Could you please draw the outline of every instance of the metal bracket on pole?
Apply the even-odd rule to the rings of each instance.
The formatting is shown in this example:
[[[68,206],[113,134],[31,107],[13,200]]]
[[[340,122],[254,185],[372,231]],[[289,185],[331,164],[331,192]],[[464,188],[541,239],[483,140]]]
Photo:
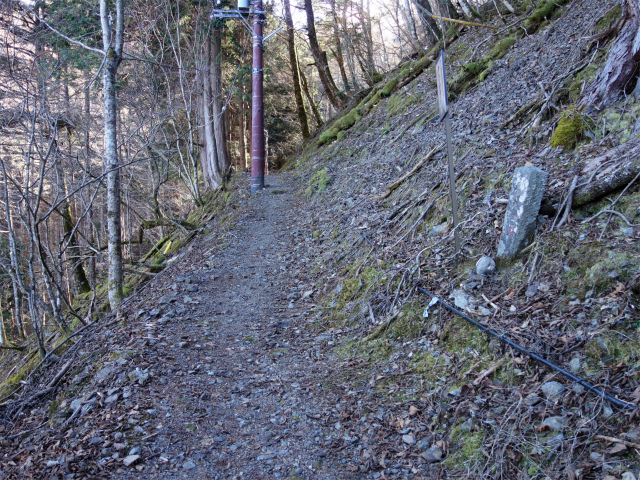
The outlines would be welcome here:
[[[280,31],[285,27],[281,26],[276,30],[265,37],[263,38],[263,42],[265,42],[274,35]]]
[[[228,19],[239,18],[250,33],[252,33],[252,28],[245,18],[248,14],[239,10],[227,9],[213,9],[210,18],[221,19],[223,20]]]

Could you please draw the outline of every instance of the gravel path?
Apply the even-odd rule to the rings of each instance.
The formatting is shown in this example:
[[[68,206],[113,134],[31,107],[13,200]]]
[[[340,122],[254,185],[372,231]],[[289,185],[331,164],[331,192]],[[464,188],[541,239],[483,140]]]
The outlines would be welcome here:
[[[155,296],[142,305],[145,335],[153,340],[136,353],[151,364],[153,372],[147,388],[138,388],[136,398],[128,397],[129,405],[153,404],[153,408],[139,408],[141,419],[147,419],[141,435],[153,437],[141,442],[140,460],[139,473],[134,467],[119,469],[121,477],[170,478],[320,478],[325,479],[358,478],[357,472],[332,448],[336,439],[345,440],[335,405],[340,403],[339,393],[326,386],[335,371],[334,361],[322,352],[328,348],[326,336],[314,337],[305,328],[311,320],[313,286],[305,282],[308,247],[311,233],[304,228],[304,204],[294,194],[290,179],[271,176],[267,178],[270,187],[244,205],[226,246],[217,254],[209,255],[205,241],[198,242],[154,291]]]

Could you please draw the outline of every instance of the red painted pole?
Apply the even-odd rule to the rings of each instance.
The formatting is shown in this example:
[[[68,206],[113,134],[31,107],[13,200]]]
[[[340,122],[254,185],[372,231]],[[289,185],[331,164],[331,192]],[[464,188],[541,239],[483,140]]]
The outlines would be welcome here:
[[[262,0],[255,0],[254,5],[253,28],[253,59],[252,82],[252,120],[251,143],[251,193],[254,194],[264,188],[265,155],[264,142],[264,122],[263,99],[263,30],[265,15],[263,8]]]

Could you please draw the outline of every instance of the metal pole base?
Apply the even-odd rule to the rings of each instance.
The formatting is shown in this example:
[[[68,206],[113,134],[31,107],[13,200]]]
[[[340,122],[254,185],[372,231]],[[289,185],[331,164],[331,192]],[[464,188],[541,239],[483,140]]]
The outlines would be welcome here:
[[[264,176],[258,176],[256,177],[251,177],[250,181],[251,189],[251,194],[254,194],[263,189],[264,189]]]

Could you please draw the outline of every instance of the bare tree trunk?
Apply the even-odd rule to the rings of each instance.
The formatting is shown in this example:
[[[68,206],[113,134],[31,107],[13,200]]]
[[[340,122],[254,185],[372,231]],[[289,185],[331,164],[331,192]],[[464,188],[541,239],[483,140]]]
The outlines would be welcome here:
[[[120,176],[117,147],[117,114],[116,93],[115,89],[117,70],[122,58],[122,54],[124,35],[124,15],[123,0],[115,0],[115,32],[112,31],[112,15],[108,8],[108,0],[100,0],[100,14],[105,58],[103,76],[104,128],[104,161],[106,170],[107,200],[108,261],[108,295],[111,308],[116,309],[122,300],[123,290],[122,249],[120,214],[121,210],[120,187]]]
[[[84,94],[84,122],[85,126],[84,135],[84,143],[83,147],[85,164],[85,168],[86,174],[89,174],[91,169],[90,152],[90,126],[91,120],[90,97],[90,93],[89,89],[85,89]],[[95,289],[97,281],[96,262],[96,255],[92,250],[88,262],[89,278],[89,282],[91,290]],[[91,204],[88,209],[88,223],[89,227],[88,238],[91,245],[96,245],[95,234],[93,226],[93,209],[92,200],[88,200]]]
[[[292,74],[294,92],[300,125],[303,138],[310,138],[310,133],[307,115],[304,106],[300,82],[298,62],[296,53],[294,28],[290,10],[290,5],[289,0],[284,0],[284,15],[287,28],[287,36],[289,57]]]
[[[317,127],[320,128],[323,124],[321,115],[316,104],[315,103],[311,95],[306,77],[302,69],[300,67],[299,71],[302,84],[303,90],[316,120]]]
[[[58,210],[62,218],[64,237],[66,240],[67,261],[71,262],[75,287],[79,293],[88,293],[91,289],[81,261],[79,257],[79,247],[76,236],[75,229],[75,223],[72,216],[71,205],[67,196],[67,189],[63,171],[58,160],[55,162],[58,194],[64,197],[59,206]]]
[[[412,44],[413,43],[417,44],[420,51],[419,44],[419,40],[415,23],[412,12],[410,0],[405,0],[405,8],[407,19],[409,23],[412,40]]]
[[[329,100],[338,110],[345,105],[347,98],[343,92],[339,92],[329,69],[326,52],[322,51],[318,43],[315,27],[315,19],[311,0],[304,0],[307,19],[307,27],[310,46],[314,58],[321,82]]]
[[[203,149],[202,165],[204,181],[206,186],[211,189],[219,188],[222,184],[222,177],[218,166],[217,157],[216,138],[214,132],[214,120],[212,117],[212,107],[213,101],[211,87],[211,65],[212,61],[211,56],[211,42],[208,33],[205,38],[204,55],[200,70],[200,75],[202,87],[201,105],[202,111],[203,133],[202,143],[204,144]]]
[[[351,87],[349,83],[345,68],[343,55],[342,48],[342,43],[340,37],[340,33],[338,27],[336,11],[335,4],[335,0],[330,0],[332,15],[334,38],[336,49],[335,54],[338,64],[343,82],[345,91],[349,91]]]
[[[640,0],[626,0],[624,19],[618,36],[611,47],[606,64],[600,71],[593,82],[585,91],[581,104],[587,106],[608,106],[615,102],[621,93],[629,88],[635,79],[640,58]]]
[[[433,11],[429,0],[411,0],[417,5],[421,20],[426,34],[430,44],[435,45],[442,36],[442,32],[435,20],[431,16]]]
[[[221,53],[222,31],[221,27],[217,27],[213,29],[212,57],[211,70],[212,109],[213,125],[215,138],[217,167],[223,182],[230,169],[231,164],[230,159],[223,115],[222,81],[221,60]]]
[[[344,36],[342,37],[347,63],[351,76],[353,85],[356,90],[360,88],[357,77],[355,72],[355,68],[350,50],[350,38]],[[342,25],[342,34],[346,36],[347,28],[347,3],[345,2],[343,10],[341,19]]]
[[[8,342],[4,323],[4,319],[3,302],[2,302],[4,295],[4,291],[0,289],[0,345],[7,345]]]
[[[0,166],[3,176],[1,184],[2,190],[3,202],[5,206],[5,217],[8,232],[9,266],[3,266],[11,278],[14,298],[14,320],[16,328],[21,336],[26,334],[22,320],[22,316],[20,300],[20,293],[23,285],[21,279],[18,259],[19,257],[13,224],[13,216],[11,210],[11,206],[9,192],[9,186],[10,182],[7,173],[4,161],[0,157]]]

